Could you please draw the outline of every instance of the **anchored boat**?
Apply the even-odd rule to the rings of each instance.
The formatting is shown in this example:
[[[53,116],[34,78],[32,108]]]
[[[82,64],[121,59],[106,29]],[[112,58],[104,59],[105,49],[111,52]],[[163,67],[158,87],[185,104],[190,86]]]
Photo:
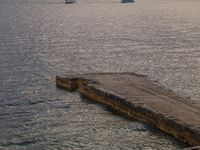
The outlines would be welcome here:
[[[75,3],[77,1],[75,0],[65,0],[65,4],[70,3]]]
[[[121,0],[121,3],[131,3],[135,2],[135,0]]]

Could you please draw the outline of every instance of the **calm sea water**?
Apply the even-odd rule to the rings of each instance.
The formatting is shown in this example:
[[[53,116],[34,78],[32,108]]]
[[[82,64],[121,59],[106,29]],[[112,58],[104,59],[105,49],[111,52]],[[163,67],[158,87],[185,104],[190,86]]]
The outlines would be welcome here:
[[[77,93],[69,93],[55,88],[55,76],[59,74],[93,72],[134,72],[147,75],[153,80],[159,81],[162,85],[182,96],[190,97],[192,101],[200,101],[200,1],[196,0],[138,0],[131,4],[122,4],[117,0],[77,0],[76,4],[65,5],[62,0],[0,0],[0,134],[0,149],[122,149],[159,149],[168,150],[180,148],[185,146],[172,138],[149,129],[146,125],[114,115],[103,106],[94,104],[80,98]]]

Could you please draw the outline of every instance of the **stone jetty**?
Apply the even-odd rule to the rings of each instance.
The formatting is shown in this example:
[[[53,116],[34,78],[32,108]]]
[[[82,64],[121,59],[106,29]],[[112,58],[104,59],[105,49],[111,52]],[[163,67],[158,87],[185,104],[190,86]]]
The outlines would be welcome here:
[[[57,76],[56,79],[56,83],[57,87],[71,91],[78,91],[80,94],[89,99],[106,105],[117,111],[123,115],[127,116],[131,118],[148,124],[175,137],[176,138],[192,146],[200,146],[200,104],[175,95],[172,91],[167,90],[163,87],[157,82],[153,82],[146,76],[133,73],[98,73],[94,74],[81,74],[77,75]]]

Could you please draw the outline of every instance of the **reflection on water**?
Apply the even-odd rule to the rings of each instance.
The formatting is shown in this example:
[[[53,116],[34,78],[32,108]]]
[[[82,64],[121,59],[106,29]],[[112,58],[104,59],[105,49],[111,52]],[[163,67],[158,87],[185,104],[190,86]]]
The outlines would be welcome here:
[[[0,133],[0,148],[20,149],[68,149],[72,148],[87,149],[168,149],[184,147],[173,139],[150,130],[145,125],[116,116],[107,111],[105,107],[82,100],[77,93],[69,93],[55,89],[55,75],[59,74],[91,72],[124,72],[132,71],[141,74],[146,74],[153,80],[157,80],[167,88],[171,89],[180,95],[189,96],[193,100],[198,101],[200,97],[200,40],[200,16],[199,1],[167,0],[141,0],[131,4],[122,4],[115,0],[84,0],[72,5],[65,5],[62,0],[0,0]]]

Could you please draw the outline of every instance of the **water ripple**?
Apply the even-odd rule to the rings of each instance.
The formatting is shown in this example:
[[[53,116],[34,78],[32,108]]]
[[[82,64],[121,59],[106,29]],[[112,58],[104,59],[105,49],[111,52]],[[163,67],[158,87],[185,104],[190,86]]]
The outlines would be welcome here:
[[[122,5],[119,1],[111,0],[84,0],[72,5],[64,5],[62,0],[12,0],[12,2],[1,0],[0,5],[0,115],[0,149],[122,149],[141,149],[145,150],[156,149],[175,149],[187,146],[164,134],[157,132],[145,125],[113,114],[106,107],[83,100],[77,93],[69,93],[55,88],[55,76],[59,74],[93,72],[134,72],[148,75],[152,80],[160,82],[163,86],[182,96],[190,97],[192,101],[199,101],[200,95],[200,50],[200,32],[199,22],[200,6],[198,1],[188,1],[170,0],[166,1],[156,0],[140,0],[133,4]]]

